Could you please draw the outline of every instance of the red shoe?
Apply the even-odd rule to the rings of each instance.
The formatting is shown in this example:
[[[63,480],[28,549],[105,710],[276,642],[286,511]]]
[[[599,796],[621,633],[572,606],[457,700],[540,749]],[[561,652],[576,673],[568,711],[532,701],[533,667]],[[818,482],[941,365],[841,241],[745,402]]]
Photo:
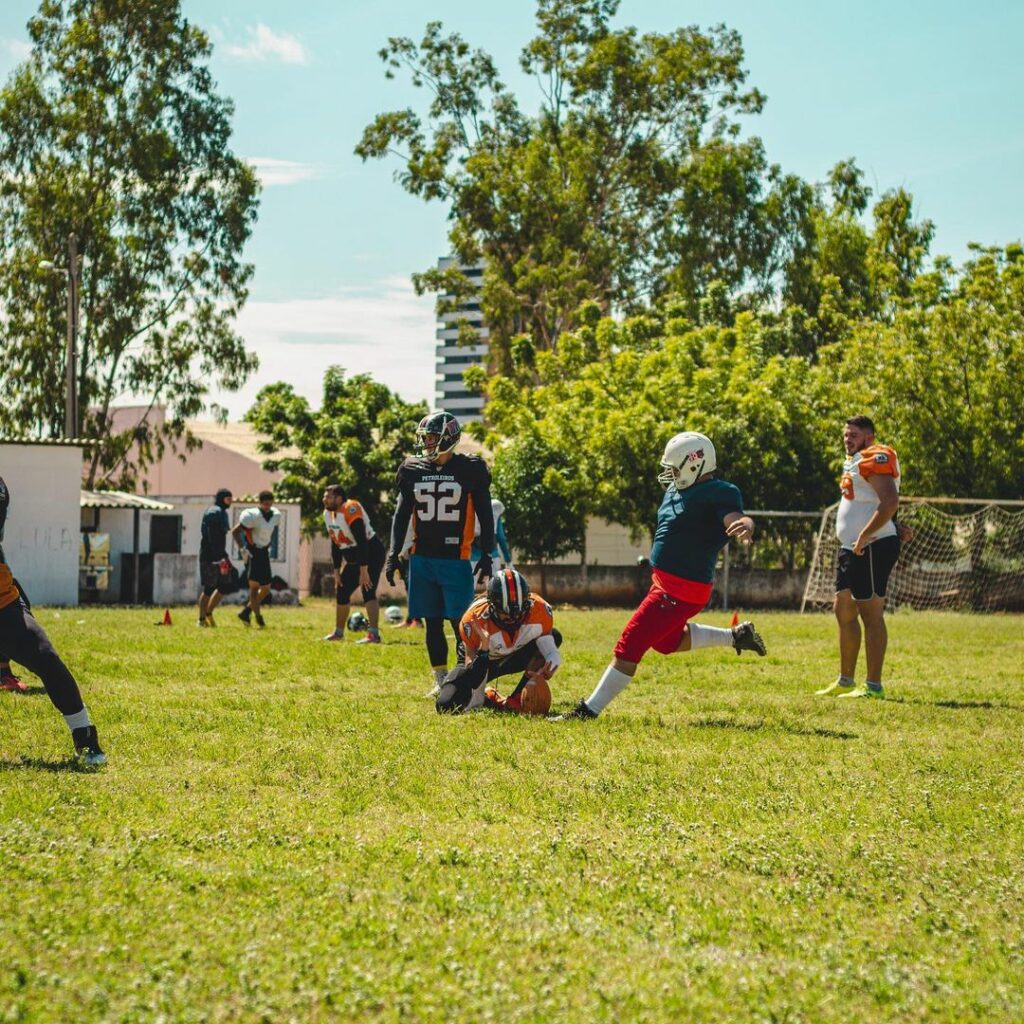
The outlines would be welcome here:
[[[485,695],[484,706],[498,711],[519,712],[522,710],[521,703],[521,695],[517,694],[508,698],[502,697],[497,689],[489,686],[485,690]]]
[[[0,676],[0,690],[5,690],[13,692],[23,693],[27,692],[28,688],[19,678],[13,674],[8,672]]]

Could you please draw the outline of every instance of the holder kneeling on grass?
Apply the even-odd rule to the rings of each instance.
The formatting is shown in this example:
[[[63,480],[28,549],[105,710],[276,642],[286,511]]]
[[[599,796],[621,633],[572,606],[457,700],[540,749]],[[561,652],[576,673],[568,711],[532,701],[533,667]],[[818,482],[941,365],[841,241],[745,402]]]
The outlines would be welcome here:
[[[537,715],[546,715],[551,703],[549,681],[561,664],[561,635],[553,626],[553,609],[543,598],[530,592],[528,583],[518,570],[507,568],[489,580],[487,593],[474,601],[460,622],[460,633],[466,648],[465,661],[446,676],[435,703],[439,713],[454,713],[481,708]],[[489,683],[499,676],[522,673],[511,695],[504,697]]]

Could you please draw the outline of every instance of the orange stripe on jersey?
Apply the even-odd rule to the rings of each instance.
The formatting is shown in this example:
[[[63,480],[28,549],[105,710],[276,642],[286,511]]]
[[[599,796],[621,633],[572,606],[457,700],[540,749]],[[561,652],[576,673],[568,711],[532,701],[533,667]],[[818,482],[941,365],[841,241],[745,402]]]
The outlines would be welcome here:
[[[879,444],[875,444],[862,449],[860,453],[861,459],[857,468],[862,478],[866,479],[873,475],[890,476],[897,479],[900,475],[897,454],[893,448]]]
[[[475,510],[472,495],[467,495],[465,517],[459,555],[460,559],[469,559],[474,538],[475,528]]]
[[[14,583],[12,574],[6,564],[0,562],[0,609],[5,608],[16,602],[20,596],[20,592]]]

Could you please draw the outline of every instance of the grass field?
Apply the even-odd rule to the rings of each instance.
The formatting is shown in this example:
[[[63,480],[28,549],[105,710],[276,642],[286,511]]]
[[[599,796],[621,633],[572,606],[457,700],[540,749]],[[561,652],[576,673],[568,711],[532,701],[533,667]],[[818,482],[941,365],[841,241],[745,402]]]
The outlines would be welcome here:
[[[441,719],[422,695],[429,685],[421,632],[386,630],[386,647],[318,644],[332,613],[325,601],[297,610],[268,610],[268,630],[246,632],[227,610],[217,630],[198,630],[183,609],[171,629],[153,627],[154,610],[43,610],[38,615],[79,677],[111,761],[100,773],[77,772],[67,760],[69,735],[39,686],[24,697],[0,692],[0,936],[0,1021],[653,1021],[1024,1021],[1024,787],[1022,783],[1024,629],[1020,618],[901,613],[892,617],[887,701],[823,702],[807,694],[835,675],[834,626],[826,616],[755,615],[771,651],[765,660],[718,650],[646,661],[636,681],[597,722],[554,723],[485,713]],[[626,616],[623,611],[559,611],[566,664],[553,683],[556,710],[588,693]]]

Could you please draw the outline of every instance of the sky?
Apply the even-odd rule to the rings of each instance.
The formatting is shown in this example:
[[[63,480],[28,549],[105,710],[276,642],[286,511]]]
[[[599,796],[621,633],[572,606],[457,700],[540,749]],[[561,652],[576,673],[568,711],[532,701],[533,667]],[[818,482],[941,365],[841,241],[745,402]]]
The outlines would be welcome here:
[[[264,185],[258,220],[245,255],[256,267],[249,300],[237,326],[262,365],[241,392],[213,396],[239,419],[263,385],[284,379],[318,405],[324,369],[338,363],[351,373],[368,372],[409,400],[432,399],[435,379],[433,297],[416,297],[409,277],[446,253],[446,208],[408,196],[393,180],[396,162],[363,162],[352,153],[364,128],[378,112],[423,104],[423,94],[402,80],[386,81],[377,52],[390,36],[420,37],[427,20],[439,20],[491,54],[526,110],[536,109],[537,92],[518,68],[518,53],[533,33],[534,0],[489,4],[471,0],[310,0],[289,4],[264,0],[183,0],[184,15],[207,30],[215,44],[211,67],[220,92],[235,101],[233,151],[254,163]],[[623,0],[615,24],[662,32],[684,24],[725,24],[743,36],[749,81],[768,96],[764,113],[747,121],[748,132],[762,137],[770,160],[812,181],[821,181],[836,161],[853,156],[877,193],[900,185],[915,195],[917,215],[936,222],[933,250],[963,260],[970,241],[999,245],[1024,237],[1024,64],[1019,53],[1024,27],[1023,0],[863,0],[857,5],[831,0]],[[5,79],[28,50],[26,23],[38,6],[30,0],[0,2],[0,79]]]

